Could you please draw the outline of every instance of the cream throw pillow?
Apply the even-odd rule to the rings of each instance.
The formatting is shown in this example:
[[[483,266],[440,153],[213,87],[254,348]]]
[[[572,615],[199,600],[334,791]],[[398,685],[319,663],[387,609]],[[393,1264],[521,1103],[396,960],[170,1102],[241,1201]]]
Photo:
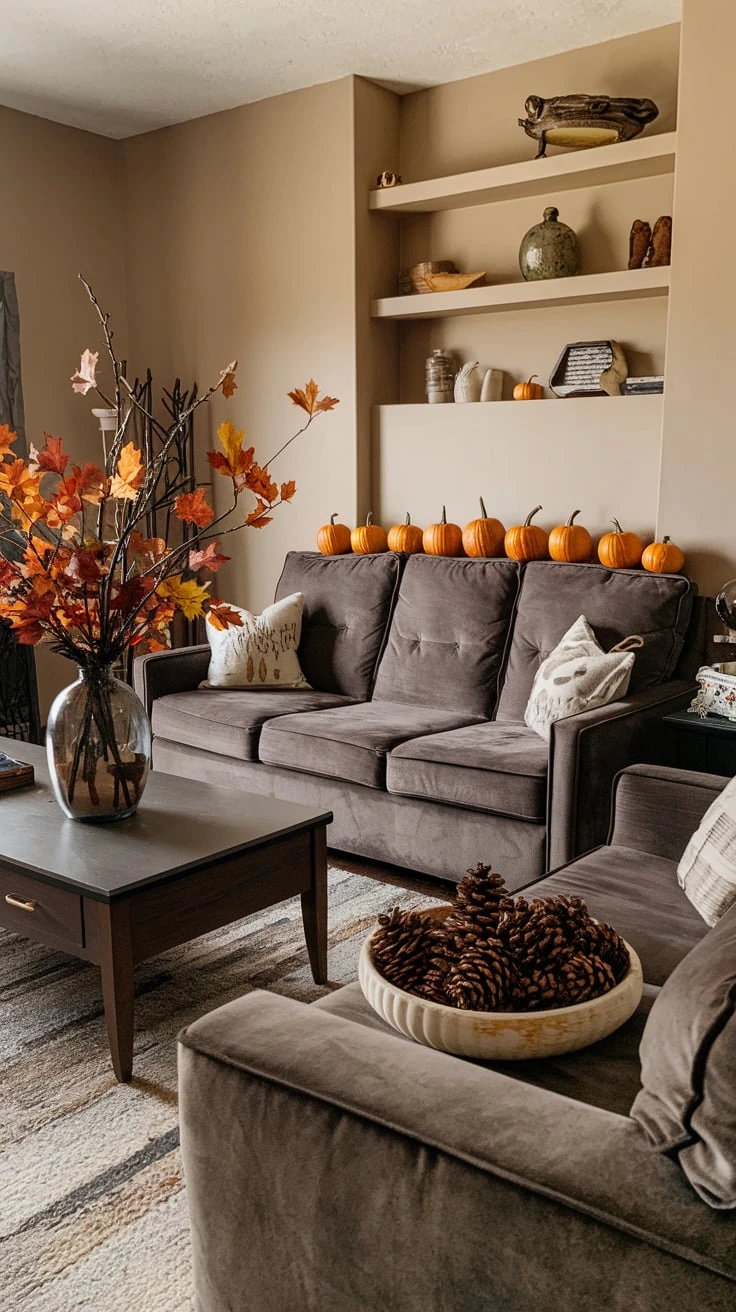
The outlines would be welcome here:
[[[537,670],[524,717],[526,724],[544,739],[549,740],[551,722],[610,703],[627,692],[635,657],[634,652],[614,649],[610,654],[603,651],[585,617],[581,615]],[[641,638],[623,640],[627,644],[643,645]]]
[[[241,627],[232,626],[220,631],[207,618],[206,631],[211,653],[207,679],[200,684],[201,688],[222,689],[311,688],[301,670],[297,654],[300,638],[304,598],[302,593],[294,593],[266,608],[260,616],[234,606],[244,621]]]
[[[709,926],[714,926],[736,900],[736,778],[731,780],[709,808],[689,841],[677,868],[678,881],[689,900]]]

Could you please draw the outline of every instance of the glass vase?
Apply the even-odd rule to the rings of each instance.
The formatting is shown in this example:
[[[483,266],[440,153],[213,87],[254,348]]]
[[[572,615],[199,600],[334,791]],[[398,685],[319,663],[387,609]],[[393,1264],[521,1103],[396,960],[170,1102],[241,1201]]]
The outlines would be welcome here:
[[[77,681],[62,691],[54,700],[48,716],[46,744],[50,775],[58,803],[68,818],[91,822],[107,822],[125,818],[135,813],[148,777],[151,747],[151,728],[146,711],[133,689],[113,676],[109,665],[89,665],[80,669]]]

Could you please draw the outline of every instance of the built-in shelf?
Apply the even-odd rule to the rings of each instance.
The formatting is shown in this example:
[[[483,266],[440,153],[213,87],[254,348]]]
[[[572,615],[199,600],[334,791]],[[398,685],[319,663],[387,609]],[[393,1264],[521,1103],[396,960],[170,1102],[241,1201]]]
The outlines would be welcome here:
[[[372,317],[402,320],[450,317],[473,314],[547,307],[668,296],[670,280],[670,266],[633,270],[627,270],[565,278],[477,287],[458,292],[420,293],[379,299],[371,302]]]
[[[434,179],[400,185],[394,188],[372,190],[369,194],[369,209],[391,214],[426,213],[562,192],[568,190],[667,174],[675,172],[676,132],[637,138],[629,142],[583,150]]]

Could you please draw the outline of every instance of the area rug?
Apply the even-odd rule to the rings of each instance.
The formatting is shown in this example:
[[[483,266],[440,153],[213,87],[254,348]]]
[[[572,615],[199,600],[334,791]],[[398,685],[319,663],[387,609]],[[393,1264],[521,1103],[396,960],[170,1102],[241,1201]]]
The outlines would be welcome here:
[[[314,985],[308,967],[298,898],[291,900],[146,962],[136,970],[136,1027],[133,1083],[119,1086],[112,1077],[96,968],[0,930],[0,1300],[3,1308],[37,1312],[185,1312],[194,1308],[185,1192],[178,1144],[175,1039],[178,1030],[202,1014],[255,988],[264,988],[309,1002],[327,990]],[[356,979],[359,948],[381,912],[393,906],[428,905],[429,897],[342,870],[331,868],[329,882],[329,979],[333,987]]]

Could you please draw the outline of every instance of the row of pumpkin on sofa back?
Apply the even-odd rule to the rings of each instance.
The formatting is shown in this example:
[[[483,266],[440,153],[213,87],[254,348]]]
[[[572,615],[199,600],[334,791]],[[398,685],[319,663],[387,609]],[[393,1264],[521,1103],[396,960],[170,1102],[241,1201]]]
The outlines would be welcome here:
[[[487,515],[484,503],[480,497],[481,517],[472,520],[463,528],[447,520],[446,511],[443,505],[441,520],[424,529],[412,524],[408,512],[404,524],[393,525],[388,531],[373,522],[370,512],[365,523],[352,529],[336,521],[336,513],[317,532],[317,547],[323,555],[372,554],[388,551],[409,554],[424,553],[438,556],[488,558],[505,556],[520,562],[550,558],[559,562],[586,563],[595,559],[594,541],[588,529],[574,522],[580,510],[573,512],[566,524],[554,527],[549,534],[532,520],[543,506],[534,507],[522,524],[506,529],[499,519]],[[680,573],[685,566],[684,552],[667,538],[645,546],[638,534],[623,530],[618,521],[613,519],[614,531],[602,535],[597,548],[597,559],[608,568],[642,568],[653,573]]]

